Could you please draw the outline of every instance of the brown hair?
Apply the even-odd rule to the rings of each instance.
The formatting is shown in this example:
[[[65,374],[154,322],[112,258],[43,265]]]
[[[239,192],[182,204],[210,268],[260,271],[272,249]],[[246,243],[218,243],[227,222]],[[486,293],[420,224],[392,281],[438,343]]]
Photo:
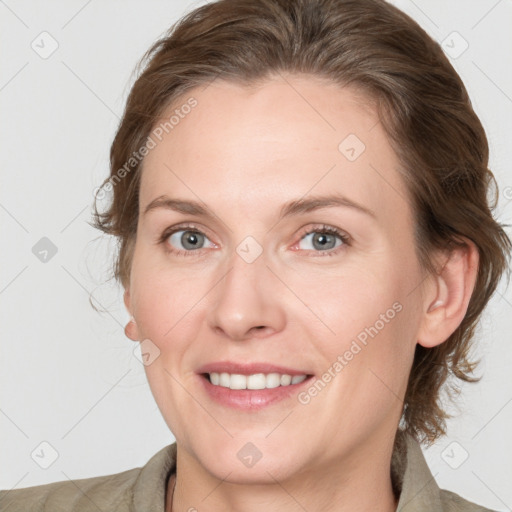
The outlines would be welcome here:
[[[480,259],[476,285],[463,322],[445,343],[430,349],[417,345],[404,403],[403,426],[419,440],[432,442],[445,432],[447,414],[442,405],[440,390],[450,374],[465,381],[476,381],[471,375],[477,363],[470,361],[469,351],[478,319],[507,267],[511,241],[492,215],[496,203],[488,204],[487,194],[496,183],[488,165],[488,144],[484,130],[472,107],[464,85],[438,44],[414,21],[398,9],[382,0],[220,0],[200,7],[186,15],[149,49],[139,64],[140,75],[131,89],[123,116],[110,151],[110,177],[101,185],[114,191],[107,211],[100,213],[94,203],[94,227],[119,238],[119,249],[112,274],[127,288],[138,220],[141,160],[131,157],[146,144],[156,121],[171,104],[193,87],[205,85],[217,77],[244,85],[255,84],[282,72],[302,73],[324,78],[343,86],[355,86],[377,102],[380,119],[403,168],[402,172],[413,202],[416,218],[416,247],[419,260],[427,271],[436,272],[431,257],[436,249],[448,249],[464,243],[462,236],[476,243]]]

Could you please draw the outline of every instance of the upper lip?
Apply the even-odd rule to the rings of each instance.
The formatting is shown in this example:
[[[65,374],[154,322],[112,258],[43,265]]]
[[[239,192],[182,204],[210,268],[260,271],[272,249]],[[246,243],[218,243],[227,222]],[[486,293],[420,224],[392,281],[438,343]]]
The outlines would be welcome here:
[[[200,367],[197,371],[197,373],[225,373],[234,374],[249,375],[261,373],[266,374],[272,373],[287,374],[292,376],[299,375],[311,375],[309,372],[290,368],[265,362],[243,363],[240,363],[229,361],[224,361],[220,362],[215,362],[206,364]]]

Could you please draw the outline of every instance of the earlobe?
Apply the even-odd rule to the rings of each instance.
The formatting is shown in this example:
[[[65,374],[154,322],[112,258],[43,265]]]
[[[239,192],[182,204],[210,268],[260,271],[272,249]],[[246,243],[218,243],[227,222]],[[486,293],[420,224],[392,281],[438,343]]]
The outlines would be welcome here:
[[[138,330],[135,322],[131,321],[129,321],[126,325],[124,329],[125,334],[127,337],[133,341],[138,341],[140,340],[140,336],[138,334]]]
[[[477,277],[479,256],[477,247],[470,240],[464,239],[467,245],[453,249],[438,274],[432,276],[433,283],[432,292],[425,297],[425,307],[422,321],[417,340],[419,344],[427,348],[431,348],[440,344],[447,340],[460,324],[465,316]]]
[[[124,294],[123,298],[125,306],[127,310],[130,315],[130,321],[126,325],[124,331],[126,336],[133,341],[139,341],[140,337],[138,331],[137,325],[131,309],[130,293],[129,288],[126,288]]]

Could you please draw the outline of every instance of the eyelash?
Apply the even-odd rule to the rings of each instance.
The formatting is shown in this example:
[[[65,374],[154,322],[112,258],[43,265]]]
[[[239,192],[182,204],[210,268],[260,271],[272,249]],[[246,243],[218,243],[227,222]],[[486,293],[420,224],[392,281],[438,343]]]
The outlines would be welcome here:
[[[351,239],[347,234],[334,227],[326,225],[317,225],[301,234],[299,241],[308,235],[314,233],[318,233],[334,235],[340,238],[343,243],[336,248],[325,251],[312,251],[318,253],[325,253],[320,257],[337,255],[341,251],[351,244]],[[179,231],[190,231],[207,236],[197,226],[190,224],[185,224],[176,226],[164,231],[158,240],[157,244],[163,244],[167,252],[173,255],[185,257],[202,250],[187,251],[171,248],[167,242],[170,236]]]
[[[341,245],[335,248],[324,251],[319,251],[311,250],[311,251],[320,255],[317,257],[328,257],[337,255],[341,251],[345,250],[350,244],[351,239],[347,234],[334,227],[323,224],[324,225],[317,225],[302,232],[299,238],[299,241],[310,234],[315,233],[330,234],[338,237],[342,241]]]

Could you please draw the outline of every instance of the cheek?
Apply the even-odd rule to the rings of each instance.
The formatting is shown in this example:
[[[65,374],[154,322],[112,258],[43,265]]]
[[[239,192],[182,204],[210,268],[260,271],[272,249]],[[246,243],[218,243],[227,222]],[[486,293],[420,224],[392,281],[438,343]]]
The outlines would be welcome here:
[[[354,264],[345,268],[342,275],[328,279],[321,279],[310,284],[308,299],[318,307],[319,315],[331,331],[332,335],[320,338],[316,337],[319,348],[330,365],[340,356],[353,368],[358,367],[359,374],[373,368],[385,377],[391,384],[399,386],[404,374],[408,372],[414,349],[419,319],[418,312],[417,293],[411,293],[419,275],[413,256],[405,263],[389,253],[387,257],[373,260],[371,265]]]
[[[380,320],[380,316],[390,310],[395,302],[400,300],[401,285],[392,268],[384,263],[373,262],[366,265],[359,261],[352,264],[343,266],[340,271],[322,275],[316,275],[314,279],[307,280],[303,284],[303,288],[307,293],[308,301],[312,303],[318,311],[321,318],[325,318],[325,322],[337,336],[345,336],[355,337],[367,327]],[[393,316],[394,309],[387,316]]]
[[[188,315],[192,312],[206,292],[208,283],[205,279],[174,267],[159,255],[148,254],[142,247],[134,256],[131,278],[131,296],[134,314],[136,319],[140,335],[153,341],[163,349],[165,344],[172,340],[176,335],[188,323]]]

